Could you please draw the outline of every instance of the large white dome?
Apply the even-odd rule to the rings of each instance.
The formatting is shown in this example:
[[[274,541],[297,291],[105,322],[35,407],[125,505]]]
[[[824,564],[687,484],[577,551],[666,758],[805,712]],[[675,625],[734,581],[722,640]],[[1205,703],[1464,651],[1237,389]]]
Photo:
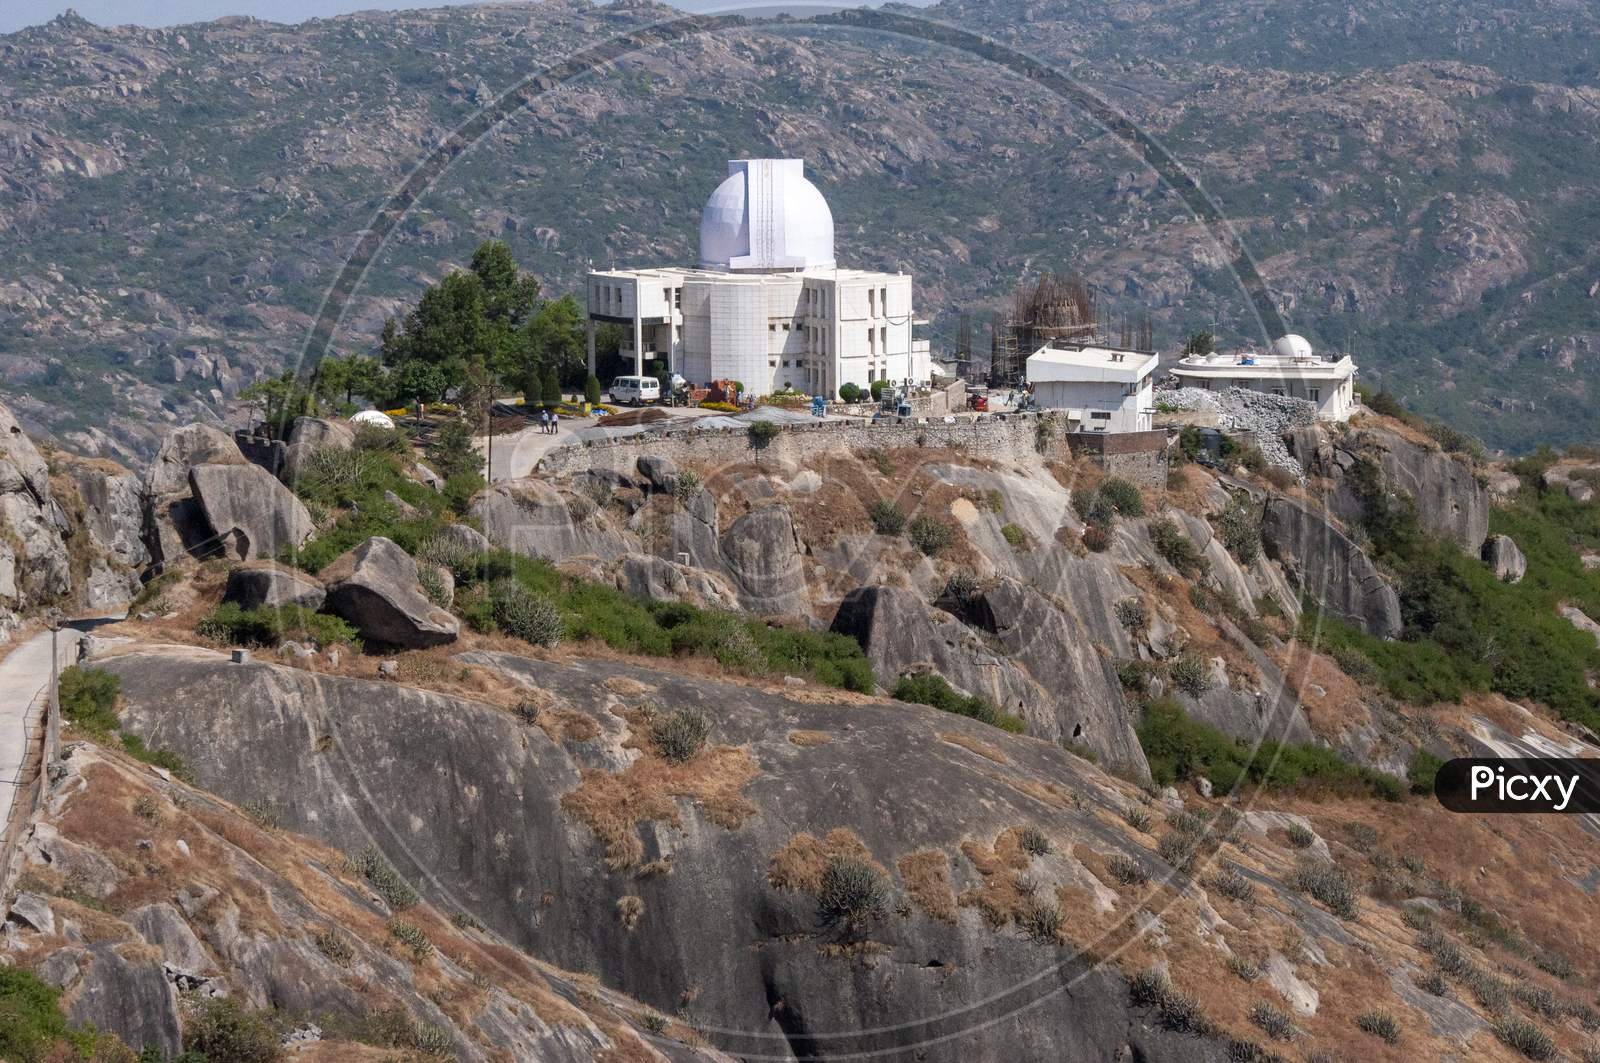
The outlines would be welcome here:
[[[1273,353],[1286,358],[1310,358],[1313,354],[1313,349],[1310,343],[1303,337],[1297,334],[1288,334],[1277,339],[1273,344]]]
[[[796,270],[835,267],[833,217],[823,196],[803,175],[803,161],[790,159],[729,160],[727,177],[711,195],[703,211],[700,232],[700,268],[720,270]]]

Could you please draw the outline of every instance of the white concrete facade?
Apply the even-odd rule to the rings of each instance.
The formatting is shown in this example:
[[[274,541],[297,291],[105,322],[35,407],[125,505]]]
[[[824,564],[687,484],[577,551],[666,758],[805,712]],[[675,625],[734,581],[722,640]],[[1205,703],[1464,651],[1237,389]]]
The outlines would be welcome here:
[[[1086,345],[1046,345],[1027,358],[1026,379],[1033,388],[1034,403],[1045,409],[1064,411],[1069,431],[1132,432],[1151,430],[1153,413],[1153,372],[1160,358],[1154,353]]]
[[[932,375],[928,342],[914,339],[913,283],[908,274],[839,269],[833,259],[833,218],[819,192],[803,178],[799,160],[733,160],[727,178],[710,197],[701,222],[701,267],[591,271],[586,278],[591,372],[594,366],[593,334],[598,321],[624,326],[623,353],[642,375],[657,361],[694,383],[732,378],[754,396],[787,389],[834,398],[843,384],[853,383],[865,391],[875,382],[926,384]]]
[[[1172,373],[1183,386],[1217,390],[1233,387],[1308,400],[1317,404],[1319,420],[1346,421],[1358,403],[1354,391],[1355,366],[1348,354],[1332,360],[1318,357],[1302,337],[1290,335],[1276,340],[1270,353],[1188,355],[1172,367]]]

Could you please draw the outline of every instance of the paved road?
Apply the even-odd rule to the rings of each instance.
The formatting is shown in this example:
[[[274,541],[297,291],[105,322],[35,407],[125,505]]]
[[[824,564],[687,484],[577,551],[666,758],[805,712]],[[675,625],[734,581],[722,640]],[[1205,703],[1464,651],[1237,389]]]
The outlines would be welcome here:
[[[29,716],[35,698],[48,687],[51,676],[51,635],[47,630],[17,646],[0,663],[0,830],[9,819],[19,775],[29,750],[29,743],[41,721]],[[64,649],[80,636],[76,630],[63,629],[58,635],[58,645]]]

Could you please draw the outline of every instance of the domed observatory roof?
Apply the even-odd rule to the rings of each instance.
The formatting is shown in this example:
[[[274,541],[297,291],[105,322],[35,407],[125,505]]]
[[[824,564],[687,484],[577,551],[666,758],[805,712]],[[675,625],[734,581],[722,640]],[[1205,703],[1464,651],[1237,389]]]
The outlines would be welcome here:
[[[1297,359],[1308,359],[1313,357],[1313,349],[1310,343],[1303,337],[1297,334],[1288,334],[1277,339],[1273,344],[1272,350],[1274,354],[1284,358]]]
[[[835,267],[833,218],[822,194],[803,175],[803,161],[794,159],[729,160],[727,177],[711,195],[703,211],[700,233],[700,265],[703,269],[741,271],[787,271]]]

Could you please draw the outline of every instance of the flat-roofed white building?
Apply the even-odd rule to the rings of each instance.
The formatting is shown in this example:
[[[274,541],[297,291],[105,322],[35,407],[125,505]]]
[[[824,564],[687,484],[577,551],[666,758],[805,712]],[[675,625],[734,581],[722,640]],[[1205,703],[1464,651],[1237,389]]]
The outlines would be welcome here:
[[[1138,432],[1151,430],[1153,413],[1153,372],[1160,358],[1154,353],[1097,346],[1055,343],[1040,348],[1026,360],[1026,376],[1036,404],[1045,409],[1064,411],[1070,431],[1099,432]]]
[[[914,314],[911,276],[838,268],[833,252],[833,219],[824,198],[804,177],[800,160],[732,160],[728,176],[709,198],[700,223],[700,267],[591,271],[586,279],[590,371],[595,366],[594,331],[597,322],[612,322],[624,327],[623,353],[643,376],[657,360],[695,384],[721,379],[739,380],[752,395],[788,389],[834,397],[845,382],[867,389],[874,381],[928,383],[931,370],[928,343],[913,337]]]
[[[1317,355],[1303,337],[1291,334],[1277,339],[1268,353],[1249,352],[1230,354],[1188,355],[1174,365],[1171,372],[1183,386],[1217,390],[1233,387],[1308,400],[1317,405],[1319,420],[1343,421],[1349,418],[1357,403],[1354,388],[1355,365],[1348,354],[1331,360]]]

